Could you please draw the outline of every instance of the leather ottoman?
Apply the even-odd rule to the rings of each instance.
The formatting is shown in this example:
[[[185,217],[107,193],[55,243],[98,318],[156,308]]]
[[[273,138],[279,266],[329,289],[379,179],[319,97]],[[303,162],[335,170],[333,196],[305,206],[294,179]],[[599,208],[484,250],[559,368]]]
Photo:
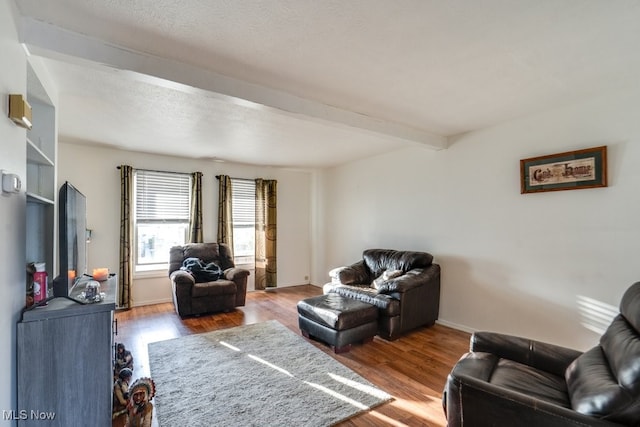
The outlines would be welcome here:
[[[352,343],[371,341],[377,333],[377,328],[378,309],[373,305],[354,299],[349,298],[333,293],[309,298],[299,301],[297,305],[299,327],[303,335],[308,338],[316,338],[330,345],[336,353],[349,352]]]

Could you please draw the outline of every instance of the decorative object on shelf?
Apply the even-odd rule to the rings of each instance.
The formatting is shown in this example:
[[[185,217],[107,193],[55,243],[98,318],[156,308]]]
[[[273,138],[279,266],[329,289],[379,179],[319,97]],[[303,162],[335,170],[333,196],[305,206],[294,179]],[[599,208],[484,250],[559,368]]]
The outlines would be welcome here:
[[[100,285],[98,282],[94,281],[89,281],[86,286],[85,289],[85,298],[88,300],[96,300],[94,299],[98,296],[100,289]]]
[[[34,282],[34,274],[36,270],[35,265],[33,262],[27,264],[26,269],[27,282],[26,285],[26,308],[31,307],[34,303],[34,288],[33,290]]]
[[[94,268],[92,274],[93,279],[97,281],[103,281],[108,279],[109,275],[109,269],[107,268]]]
[[[45,263],[34,263],[35,271],[33,274],[33,293],[34,303],[38,304],[47,299],[48,281]]]
[[[28,102],[24,99],[23,95],[17,94],[9,94],[9,117],[13,122],[22,127],[30,130],[32,127],[32,109]]]
[[[83,300],[90,303],[99,302],[103,301],[105,297],[105,293],[100,291],[100,283],[94,280],[90,280],[86,283],[84,291],[80,295]]]
[[[592,148],[524,159],[520,160],[521,182],[521,194],[528,193],[601,187],[607,187],[607,146],[601,146]]]

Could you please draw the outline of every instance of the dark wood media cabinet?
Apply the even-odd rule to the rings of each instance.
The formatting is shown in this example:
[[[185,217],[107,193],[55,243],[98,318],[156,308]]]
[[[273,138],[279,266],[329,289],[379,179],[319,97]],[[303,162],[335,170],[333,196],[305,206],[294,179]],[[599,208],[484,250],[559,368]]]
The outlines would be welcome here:
[[[114,318],[117,275],[110,275],[108,279],[100,282],[100,292],[105,292],[105,298],[100,302],[81,304],[66,298],[56,298],[49,300],[46,306],[25,310],[17,327],[18,409],[15,414],[20,426],[42,425],[63,427],[80,426],[111,427],[114,347]],[[69,297],[79,299],[88,279],[82,281],[73,288]]]

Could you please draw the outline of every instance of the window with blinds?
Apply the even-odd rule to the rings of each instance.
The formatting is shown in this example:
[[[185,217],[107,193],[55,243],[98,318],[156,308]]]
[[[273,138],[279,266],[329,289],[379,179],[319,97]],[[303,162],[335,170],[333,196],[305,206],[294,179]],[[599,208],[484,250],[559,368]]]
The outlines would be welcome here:
[[[190,212],[191,175],[187,174],[142,170],[134,170],[134,213],[136,252],[136,271],[140,271],[166,268],[169,258],[169,249],[173,246],[186,243]]]
[[[232,194],[232,209],[234,256],[234,261],[236,265],[245,264],[254,264],[255,232],[255,181],[251,180],[232,178],[231,182]]]

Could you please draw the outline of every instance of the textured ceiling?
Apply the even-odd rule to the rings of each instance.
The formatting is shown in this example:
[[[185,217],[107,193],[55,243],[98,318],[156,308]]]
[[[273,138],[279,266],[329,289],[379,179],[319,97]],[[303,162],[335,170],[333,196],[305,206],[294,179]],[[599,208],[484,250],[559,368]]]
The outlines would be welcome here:
[[[490,126],[518,117],[585,100],[612,91],[638,90],[640,67],[640,2],[633,0],[447,0],[353,0],[230,1],[123,0],[15,0],[21,16],[21,39],[34,55],[44,57],[60,90],[60,140],[95,143],[142,151],[291,167],[323,167],[416,144],[438,149],[446,147],[446,137]]]

